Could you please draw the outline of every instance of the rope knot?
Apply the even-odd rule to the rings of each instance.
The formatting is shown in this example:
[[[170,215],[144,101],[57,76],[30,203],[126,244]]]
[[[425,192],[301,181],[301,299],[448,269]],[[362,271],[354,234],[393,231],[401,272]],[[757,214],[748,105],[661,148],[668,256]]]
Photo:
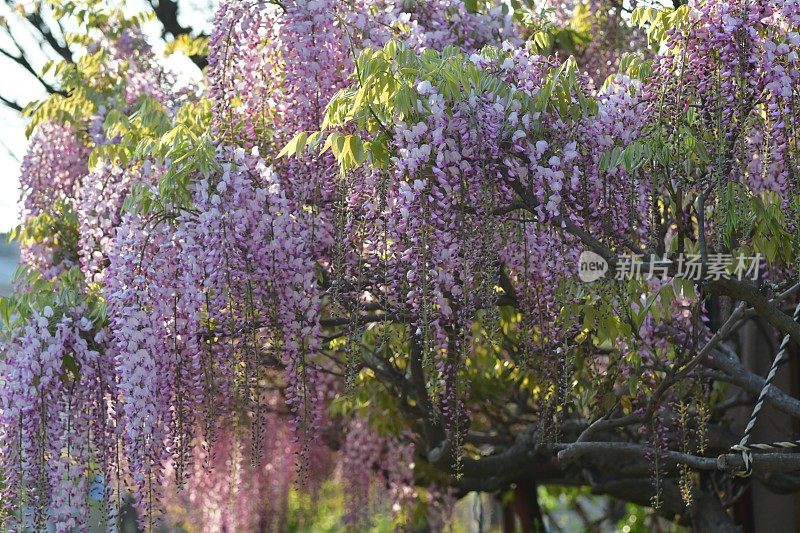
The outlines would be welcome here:
[[[752,473],[753,455],[751,449],[745,445],[738,444],[731,447],[732,451],[741,453],[744,469],[735,471],[732,474],[737,477],[749,477]]]

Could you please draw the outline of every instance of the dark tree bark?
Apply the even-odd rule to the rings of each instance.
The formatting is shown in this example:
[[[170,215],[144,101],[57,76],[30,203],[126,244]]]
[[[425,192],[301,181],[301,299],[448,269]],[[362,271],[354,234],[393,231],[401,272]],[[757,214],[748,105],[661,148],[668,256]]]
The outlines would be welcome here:
[[[503,506],[503,525],[504,533],[539,533],[545,531],[543,515],[538,498],[538,488],[535,479],[530,478],[520,480],[513,484],[513,499]]]
[[[24,15],[17,13],[16,6],[20,3],[15,0],[5,0],[6,5],[15,14],[0,29],[10,44],[0,47],[0,57],[17,65],[26,76],[37,81],[48,94],[59,93],[59,89],[51,84],[41,73],[37,65],[37,58],[59,58],[69,62],[75,62],[75,52],[67,43],[65,30],[59,21],[54,18],[48,9],[46,1],[28,5]],[[180,3],[176,0],[150,0],[149,4],[153,11],[157,20],[162,24],[162,37],[166,38],[194,34],[195,30],[191,27],[179,23]],[[16,101],[14,94],[0,93],[0,105],[17,112],[21,111],[27,102]],[[200,69],[207,65],[206,57],[192,56],[192,60]],[[36,44],[32,45],[27,43],[31,35]]]

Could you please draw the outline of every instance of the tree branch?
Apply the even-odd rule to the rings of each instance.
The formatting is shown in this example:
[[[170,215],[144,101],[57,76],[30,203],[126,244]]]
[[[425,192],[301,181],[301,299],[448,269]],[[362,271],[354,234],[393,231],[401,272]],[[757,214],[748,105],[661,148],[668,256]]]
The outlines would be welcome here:
[[[21,55],[16,56],[4,49],[0,48],[0,54],[11,60],[24,69],[40,82],[49,93],[58,93],[64,95],[63,91],[59,91],[54,87],[45,81],[33,67],[27,59],[22,53],[20,48]]]
[[[758,395],[765,385],[765,379],[749,371],[739,361],[727,348],[714,350],[707,362],[709,367],[720,371],[721,375],[715,376],[715,378],[728,382],[746,391]],[[788,415],[800,419],[800,400],[792,397],[774,385],[768,389],[766,398],[767,402]]]
[[[715,295],[722,295],[746,302],[753,307],[756,312],[782,333],[790,335],[795,342],[800,344],[800,324],[789,315],[783,312],[777,305],[773,303],[754,286],[748,283],[731,279],[721,279],[708,282],[707,287],[710,292]]]
[[[661,382],[648,400],[644,414],[633,413],[617,419],[609,419],[603,416],[584,430],[577,440],[578,442],[588,440],[590,436],[596,432],[640,423],[649,420],[657,407],[661,398],[669,389],[672,385],[685,377],[713,351],[715,347],[731,333],[744,312],[745,306],[740,303],[723,325],[693,358],[679,369],[666,376]]]
[[[569,444],[562,444],[558,456],[559,463],[563,466],[577,461],[584,456],[598,453],[617,456],[632,455],[644,457],[649,454],[658,453],[663,460],[672,465],[683,464],[700,471],[719,471],[732,472],[739,471],[743,468],[744,464],[741,454],[735,453],[725,453],[715,458],[698,456],[674,451],[655,450],[649,447],[625,442],[578,442]],[[763,453],[754,455],[753,470],[763,472],[800,471],[800,454],[786,453]]]
[[[1,103],[7,107],[14,110],[18,112],[21,112],[23,108],[21,105],[0,95],[0,103]]]

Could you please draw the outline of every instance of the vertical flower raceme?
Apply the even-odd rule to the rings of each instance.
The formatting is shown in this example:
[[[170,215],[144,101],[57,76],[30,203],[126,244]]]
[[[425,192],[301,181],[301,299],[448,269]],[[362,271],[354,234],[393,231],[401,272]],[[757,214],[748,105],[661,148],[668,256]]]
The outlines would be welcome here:
[[[114,232],[121,221],[123,202],[130,192],[132,184],[138,179],[127,169],[109,164],[83,176],[76,194],[76,210],[79,226],[78,254],[81,268],[88,282],[102,282],[103,275],[113,243]]]
[[[85,531],[88,523],[88,496],[90,481],[97,475],[104,476],[108,449],[101,446],[109,438],[107,398],[110,391],[108,377],[114,371],[106,357],[91,347],[92,322],[83,316],[85,308],[55,308],[48,306],[32,314],[16,339],[7,346],[2,366],[3,385],[0,397],[0,416],[3,428],[1,460],[4,478],[3,499],[13,507],[5,509],[9,526],[21,529],[38,529],[49,523],[56,524],[56,531]]]
[[[32,239],[22,247],[22,262],[53,276],[72,266],[75,261],[70,249],[71,241],[75,239],[74,229],[70,227],[68,216],[79,181],[86,172],[87,148],[81,141],[77,131],[69,125],[54,123],[45,123],[36,128],[21,166],[20,173],[22,221],[23,227],[32,223],[37,225],[30,230]],[[37,219],[47,230],[49,234],[41,235],[43,229],[38,229]],[[53,228],[60,228],[55,235]]]
[[[187,246],[187,241],[166,222],[157,222],[128,214],[117,232],[115,245],[110,253],[105,290],[109,313],[109,347],[116,360],[118,397],[122,414],[122,442],[132,475],[132,488],[136,496],[142,522],[151,527],[155,523],[163,482],[164,469],[170,458],[174,463],[176,482],[180,485],[191,460],[192,441],[198,426],[197,411],[204,399],[201,377],[202,342],[200,329],[203,298],[201,291],[201,271],[199,265],[182,259],[181,253]]]

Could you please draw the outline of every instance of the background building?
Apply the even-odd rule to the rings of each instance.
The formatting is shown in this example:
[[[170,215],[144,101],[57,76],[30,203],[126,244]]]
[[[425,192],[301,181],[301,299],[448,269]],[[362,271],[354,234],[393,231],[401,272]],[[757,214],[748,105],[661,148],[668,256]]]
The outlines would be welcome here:
[[[5,234],[0,234],[0,296],[6,295],[10,293],[10,282],[19,260],[19,251],[17,243],[9,243]]]

